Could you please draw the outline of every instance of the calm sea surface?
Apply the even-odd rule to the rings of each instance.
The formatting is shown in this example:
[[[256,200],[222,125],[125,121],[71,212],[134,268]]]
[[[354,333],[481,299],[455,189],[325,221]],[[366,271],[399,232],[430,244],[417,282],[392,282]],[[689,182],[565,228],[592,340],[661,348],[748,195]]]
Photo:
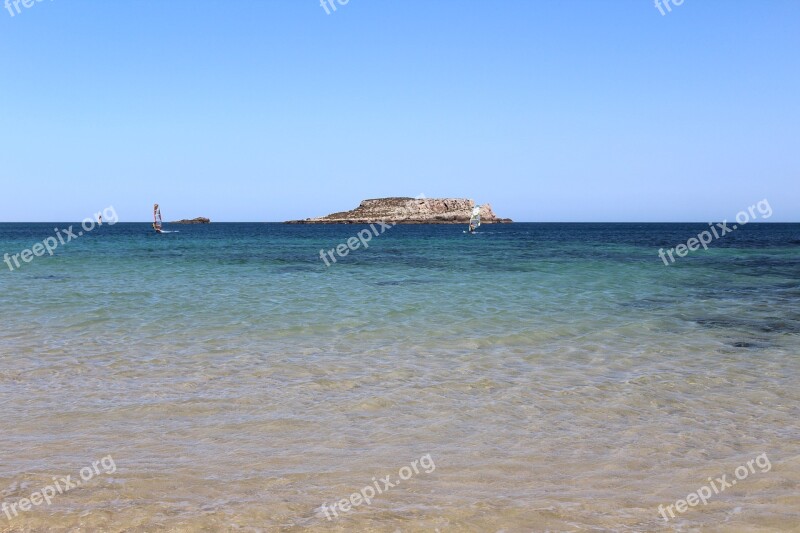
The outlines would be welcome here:
[[[277,224],[220,224],[172,227],[180,232],[156,236],[147,224],[105,225],[12,272],[0,262],[0,503],[12,505],[68,475],[82,484],[25,511],[0,512],[0,531],[296,531],[307,529],[334,531],[797,531],[800,516],[800,224],[749,224],[666,267],[657,254],[707,230],[707,224],[518,224],[482,227],[477,235],[464,235],[460,226],[397,226],[327,268],[318,255],[355,235],[361,226],[292,226]],[[666,521],[658,511],[710,483],[763,454],[767,457],[724,491]],[[0,253],[18,254],[69,224],[0,224]],[[395,484],[347,511],[329,506],[387,477]]]

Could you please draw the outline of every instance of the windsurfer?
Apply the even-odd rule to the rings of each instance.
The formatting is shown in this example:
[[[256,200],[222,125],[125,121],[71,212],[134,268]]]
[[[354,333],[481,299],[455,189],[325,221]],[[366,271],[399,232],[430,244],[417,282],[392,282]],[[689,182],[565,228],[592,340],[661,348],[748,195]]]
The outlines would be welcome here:
[[[473,209],[468,229],[471,234],[475,233],[475,230],[479,227],[481,223],[480,218],[480,212],[481,206],[477,204]]]
[[[154,222],[152,226],[157,233],[162,233],[162,218],[159,206],[158,204],[154,204]]]

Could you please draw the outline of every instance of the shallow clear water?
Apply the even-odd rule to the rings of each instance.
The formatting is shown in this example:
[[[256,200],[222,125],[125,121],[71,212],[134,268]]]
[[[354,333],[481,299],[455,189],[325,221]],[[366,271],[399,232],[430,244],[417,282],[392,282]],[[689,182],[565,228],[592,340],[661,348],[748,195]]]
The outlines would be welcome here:
[[[117,468],[10,519],[0,512],[0,529],[82,528],[86,530],[242,530],[501,531],[792,530],[800,521],[800,391],[800,224],[751,224],[666,267],[657,249],[673,247],[707,228],[707,224],[523,224],[485,226],[474,236],[455,226],[397,226],[327,268],[318,254],[354,236],[361,226],[291,226],[276,224],[220,224],[180,227],[180,233],[156,236],[146,224],[105,225],[12,272],[0,262],[0,501],[10,504],[110,454]],[[659,510],[763,453],[769,455],[770,471],[757,470],[734,486],[665,523]],[[400,469],[427,454],[435,465],[329,522],[323,508]],[[65,224],[0,224],[0,253],[16,254]]]

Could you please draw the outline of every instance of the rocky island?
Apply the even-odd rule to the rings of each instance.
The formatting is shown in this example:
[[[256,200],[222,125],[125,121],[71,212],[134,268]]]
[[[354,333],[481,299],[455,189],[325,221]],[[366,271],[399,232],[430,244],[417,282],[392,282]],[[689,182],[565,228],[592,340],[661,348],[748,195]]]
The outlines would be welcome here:
[[[392,197],[386,198],[364,200],[355,210],[334,213],[326,216],[285,222],[289,224],[323,224],[327,223],[350,224],[362,224],[380,221],[396,224],[468,224],[475,202],[469,199],[447,198],[425,198]],[[489,204],[483,204],[480,211],[482,224],[498,223],[512,223],[511,219],[497,217]]]
[[[170,223],[177,224],[208,224],[211,222],[210,219],[203,217],[199,217],[192,219],[185,219],[176,221]]]

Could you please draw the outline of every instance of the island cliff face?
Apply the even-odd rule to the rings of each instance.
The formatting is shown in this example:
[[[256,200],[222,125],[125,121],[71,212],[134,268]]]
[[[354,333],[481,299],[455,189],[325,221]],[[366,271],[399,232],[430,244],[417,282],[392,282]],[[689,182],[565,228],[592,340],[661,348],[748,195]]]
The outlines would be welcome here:
[[[170,223],[177,224],[210,224],[210,219],[203,217],[199,217],[194,219],[184,219],[176,221]]]
[[[350,211],[334,213],[327,216],[302,220],[288,221],[287,224],[315,224],[326,223],[359,224],[381,221],[396,224],[468,224],[475,201],[468,199],[459,199],[447,198],[441,199],[423,198],[393,197],[385,198],[364,200],[356,209]],[[481,209],[481,222],[485,224],[498,223],[510,223],[512,219],[503,219],[496,216],[492,210],[490,204],[482,204]]]

